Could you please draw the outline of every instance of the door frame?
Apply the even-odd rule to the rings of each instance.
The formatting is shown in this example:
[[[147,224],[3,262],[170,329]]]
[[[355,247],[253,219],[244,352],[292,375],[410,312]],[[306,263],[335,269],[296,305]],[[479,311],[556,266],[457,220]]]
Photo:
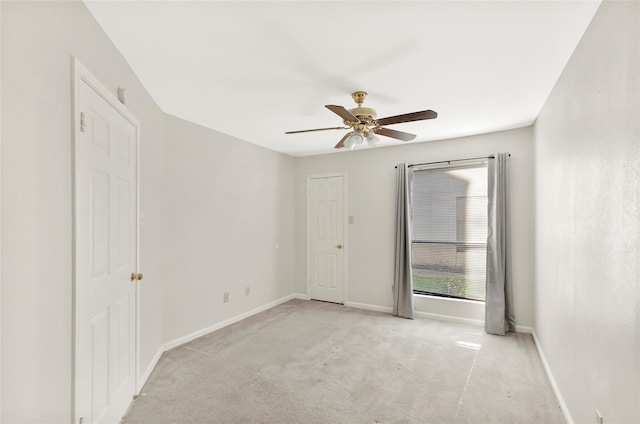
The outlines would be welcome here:
[[[307,297],[310,297],[310,266],[311,262],[310,233],[311,213],[309,205],[309,198],[310,180],[315,179],[337,177],[343,177],[343,228],[344,246],[343,253],[344,257],[343,276],[343,294],[342,304],[347,304],[348,286],[347,276],[348,274],[348,254],[349,249],[348,236],[348,208],[347,201],[348,197],[347,188],[347,172],[334,172],[336,173],[317,174],[307,175],[306,180],[306,194],[305,198],[306,206],[306,274],[306,283]]]
[[[76,387],[77,383],[76,364],[77,349],[76,330],[77,325],[76,314],[77,310],[76,297],[77,275],[77,212],[78,206],[76,200],[78,185],[77,175],[79,162],[77,146],[80,140],[80,115],[79,92],[81,83],[86,83],[112,107],[136,128],[136,184],[135,213],[136,217],[135,234],[135,250],[136,256],[135,265],[136,273],[140,273],[140,133],[140,123],[133,113],[110,92],[96,76],[75,57],[71,55],[71,72],[72,76],[71,87],[71,101],[72,167],[72,306],[72,347],[71,416],[74,423],[79,420],[76,408]],[[140,364],[140,285],[136,282],[134,291],[135,301],[134,326],[135,330],[134,377],[134,390],[136,395],[140,390],[140,380],[139,376]]]

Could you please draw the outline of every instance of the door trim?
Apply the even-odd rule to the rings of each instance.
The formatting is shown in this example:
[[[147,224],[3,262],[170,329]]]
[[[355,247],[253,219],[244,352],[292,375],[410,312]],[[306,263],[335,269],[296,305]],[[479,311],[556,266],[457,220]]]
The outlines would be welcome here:
[[[140,273],[140,166],[140,123],[133,113],[113,95],[92,72],[75,57],[71,55],[71,97],[72,171],[72,306],[72,348],[71,363],[72,367],[71,384],[71,414],[73,423],[78,422],[79,418],[76,411],[76,353],[77,349],[76,330],[77,323],[76,319],[77,249],[77,205],[76,198],[78,187],[78,182],[76,178],[78,171],[77,145],[80,139],[80,116],[79,93],[81,83],[86,83],[112,107],[136,128],[136,227],[136,255],[135,272]],[[140,285],[136,283],[134,292],[135,298],[135,335],[134,388],[136,395],[140,390],[140,380],[139,376],[140,364]]]
[[[348,272],[348,253],[349,249],[348,234],[348,208],[347,201],[348,197],[347,186],[347,172],[335,172],[337,173],[317,174],[307,175],[306,180],[305,196],[306,208],[306,230],[305,234],[306,238],[306,284],[307,296],[310,297],[310,267],[311,259],[310,250],[310,224],[311,220],[309,204],[308,200],[309,196],[310,181],[314,179],[336,177],[343,177],[343,201],[344,255],[343,280],[343,294],[342,305],[348,303],[348,282],[347,278]]]

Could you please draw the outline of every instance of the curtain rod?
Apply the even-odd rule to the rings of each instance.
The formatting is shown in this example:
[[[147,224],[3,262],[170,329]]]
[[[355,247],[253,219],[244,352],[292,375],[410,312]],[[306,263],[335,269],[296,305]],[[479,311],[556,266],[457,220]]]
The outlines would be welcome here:
[[[494,154],[486,157],[480,157],[461,159],[444,161],[440,161],[425,163],[409,164],[408,167],[409,167],[438,164],[451,164],[452,162],[467,161],[473,160],[488,159],[493,159],[495,158]],[[509,152],[508,154],[509,158],[511,156]],[[397,165],[395,167],[397,170]]]

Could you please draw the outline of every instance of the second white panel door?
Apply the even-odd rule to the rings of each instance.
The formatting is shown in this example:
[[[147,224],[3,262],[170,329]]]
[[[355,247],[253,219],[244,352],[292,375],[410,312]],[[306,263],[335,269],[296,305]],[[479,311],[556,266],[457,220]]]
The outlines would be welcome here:
[[[344,181],[344,176],[331,176],[333,177],[312,178],[308,179],[308,238],[309,242],[308,277],[309,296],[313,299],[339,303],[344,303],[345,263],[345,231],[344,220],[345,216]]]

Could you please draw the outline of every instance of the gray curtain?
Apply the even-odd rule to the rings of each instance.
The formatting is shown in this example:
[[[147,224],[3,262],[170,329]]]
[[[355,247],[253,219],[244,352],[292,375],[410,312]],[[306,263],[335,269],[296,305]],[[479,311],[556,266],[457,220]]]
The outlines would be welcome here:
[[[488,169],[488,230],[486,276],[485,325],[485,331],[491,334],[504,335],[506,331],[515,331],[515,321],[513,307],[510,227],[511,223],[509,205],[509,153],[498,153],[494,158],[489,160]]]
[[[411,217],[410,198],[411,172],[406,164],[398,164],[397,169],[396,202],[396,216],[395,259],[394,281],[393,292],[393,315],[410,319],[414,319],[414,311],[413,288],[411,265]]]

